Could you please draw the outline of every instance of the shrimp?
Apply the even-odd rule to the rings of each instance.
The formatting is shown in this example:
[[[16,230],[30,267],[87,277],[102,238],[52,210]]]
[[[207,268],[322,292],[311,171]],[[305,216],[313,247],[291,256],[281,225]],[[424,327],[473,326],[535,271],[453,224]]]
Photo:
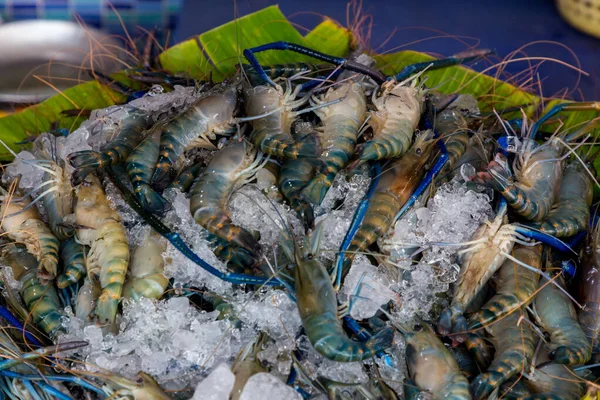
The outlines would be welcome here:
[[[550,346],[552,350],[549,356],[555,363],[571,365],[585,364],[591,357],[591,344],[582,329],[577,320],[577,315],[574,307],[570,299],[554,285],[547,284],[537,295],[534,302],[535,311],[540,324],[550,335]],[[560,285],[564,287],[564,281],[560,275],[557,280]]]
[[[133,400],[171,400],[171,397],[165,393],[154,379],[149,374],[139,371],[136,381],[114,374],[104,376],[105,382],[110,388],[104,387],[108,390],[109,398],[121,399],[122,398],[133,398]]]
[[[174,165],[187,147],[200,137],[204,141],[208,142],[215,139],[217,134],[226,134],[231,132],[234,112],[236,107],[237,97],[237,89],[235,85],[228,87],[224,90],[212,93],[200,99],[184,112],[165,125],[160,136],[159,154],[151,183],[156,190],[161,191],[175,178],[176,172]]]
[[[436,399],[450,399],[454,400],[471,399],[468,381],[461,371],[453,356],[427,324],[416,323],[412,328],[403,327],[401,331],[406,341],[406,357],[410,376],[418,388],[428,392]]]
[[[353,259],[356,254],[364,251],[381,236],[388,232],[394,221],[396,215],[404,204],[408,200],[419,183],[425,172],[425,167],[434,152],[435,144],[430,131],[418,137],[410,150],[399,159],[391,164],[389,168],[383,173],[372,197],[364,218],[346,253],[343,267],[342,278],[348,273]]]
[[[34,324],[50,337],[54,338],[56,334],[63,330],[61,319],[62,318],[60,302],[54,286],[50,283],[43,283],[36,274],[37,262],[35,258],[25,249],[14,244],[6,244],[2,246],[1,254],[3,263],[11,267],[15,279],[22,283],[20,293],[22,298]]]
[[[458,335],[453,336],[453,340],[459,342],[466,340],[467,322],[463,315],[466,309],[491,277],[501,266],[506,258],[506,254],[510,253],[514,245],[516,235],[514,226],[506,224],[507,220],[507,208],[506,203],[502,203],[493,221],[487,221],[476,230],[469,243],[475,244],[469,248],[459,251],[461,267],[458,279],[454,288],[454,293],[450,307],[443,311],[438,322],[438,332],[443,335],[449,335],[451,332]]]
[[[232,223],[227,210],[227,204],[233,192],[247,181],[257,171],[262,161],[262,155],[258,155],[251,144],[243,142],[235,142],[224,148],[213,158],[204,172],[198,177],[191,190],[190,205],[190,210],[196,222],[208,231],[231,243],[232,242],[254,254],[258,248],[258,243],[251,233]]]
[[[132,151],[126,161],[126,169],[133,186],[133,190],[141,205],[147,210],[153,212],[163,212],[167,210],[169,206],[167,201],[150,187],[150,183],[159,154],[159,147],[161,135],[161,131],[159,127],[155,126],[145,139]]]
[[[535,394],[520,399],[524,400],[549,399],[564,400],[579,400],[584,393],[585,387],[584,381],[580,380],[574,373],[571,368],[565,365],[554,363],[550,363],[536,368],[533,373],[526,375],[525,385]]]
[[[424,89],[416,86],[417,79],[413,79],[413,85],[404,86],[404,82],[398,83],[392,80],[381,85],[382,92],[381,96],[377,97],[377,91],[373,92],[372,102],[375,110],[369,112],[368,124],[373,130],[373,138],[357,147],[358,161],[352,164],[353,169],[362,162],[399,157],[409,149],[413,138],[414,132],[418,126],[423,111],[424,95]]]
[[[295,101],[301,86],[297,86],[292,92],[292,85],[288,84],[285,93],[280,86],[276,88],[268,86],[258,86],[250,88],[245,91],[246,103],[245,109],[248,116],[253,118],[260,115],[269,114],[250,121],[253,128],[250,138],[255,147],[264,153],[288,159],[295,159],[299,157],[316,157],[320,150],[315,135],[306,135],[300,140],[296,140],[291,134],[291,127],[297,115],[293,110],[307,102],[308,96]]]
[[[37,208],[32,204],[28,197],[23,197],[17,200],[13,197],[8,197],[7,193],[4,189],[0,188],[4,195],[4,200],[0,209],[0,213],[3,217],[0,223],[0,228],[4,230],[11,239],[17,242],[25,244],[28,251],[35,257],[38,262],[38,276],[43,280],[50,280],[56,277],[57,271],[59,242],[48,227],[42,220]]]
[[[556,237],[567,237],[572,236],[586,229],[589,218],[589,208],[592,202],[593,196],[593,183],[584,166],[578,162],[574,162],[567,165],[563,173],[563,178],[557,196],[555,203],[546,218],[539,222],[530,223],[524,225],[532,227]]]
[[[119,122],[120,128],[118,133],[115,138],[102,147],[101,151],[97,152],[86,150],[73,152],[67,156],[67,160],[75,169],[72,174],[72,179],[73,185],[81,184],[87,175],[97,169],[119,164],[125,162],[130,153],[144,138],[146,134],[145,131],[151,123],[150,119],[143,111],[131,110],[127,116]]]
[[[561,157],[563,152],[556,141],[552,139],[539,146],[532,140],[527,139],[516,159],[514,167],[515,173],[513,178],[506,157],[500,153],[496,155],[494,160],[488,165],[487,170],[476,174],[473,178],[475,182],[489,186],[498,191],[506,199],[508,203],[518,214],[531,221],[543,221],[549,214],[561,184],[564,163]]]
[[[361,361],[371,358],[377,353],[391,346],[394,334],[393,330],[384,328],[365,342],[357,342],[348,338],[337,315],[337,297],[328,273],[325,268],[318,260],[319,245],[323,230],[323,223],[316,225],[315,231],[304,239],[304,243],[293,242],[293,246],[288,242],[283,243],[284,249],[289,259],[295,260],[294,277],[295,296],[299,312],[305,332],[316,351],[330,360],[341,362]]]
[[[138,247],[133,251],[129,268],[128,277],[123,289],[123,297],[137,300],[142,297],[157,299],[162,295],[169,282],[164,275],[164,260],[162,254],[167,250],[167,241],[161,235],[150,229]]]
[[[70,174],[64,169],[64,162],[60,159],[60,166],[58,162],[48,162],[44,168],[46,171],[43,178],[44,182],[43,185],[54,184],[39,196],[43,198],[44,209],[48,217],[49,226],[54,235],[58,240],[62,241],[74,235],[74,229],[64,225],[65,218],[73,213],[73,187],[71,183]]]
[[[586,245],[583,251],[581,269],[582,269],[577,288],[578,299],[584,306],[579,312],[578,320],[580,325],[591,344],[594,353],[600,352],[600,239],[600,226],[598,223],[595,228],[589,232]]]
[[[314,111],[322,121],[322,126],[318,130],[323,151],[319,159],[323,162],[324,166],[302,190],[302,196],[314,204],[320,205],[335,177],[340,170],[347,166],[350,158],[354,152],[358,135],[358,131],[366,115],[366,100],[363,86],[359,82],[349,81],[329,89],[322,99],[311,97],[311,105],[318,106],[337,100],[342,100],[334,104],[330,104]]]
[[[86,265],[87,247],[79,243],[74,238],[70,238],[62,242],[61,241],[60,253],[63,266],[63,271],[57,278],[56,283],[58,288],[63,289],[80,281],[86,274]]]
[[[523,268],[511,260],[506,260],[499,269],[497,278],[495,278],[496,284],[496,294],[484,305],[469,318],[469,330],[478,329],[494,322],[512,312],[517,308],[527,306],[533,298],[532,296],[537,289],[540,275],[528,269]],[[520,261],[536,269],[541,270],[541,261],[542,245],[532,246],[516,245],[513,251],[513,256]]]
[[[98,178],[93,175],[88,175],[84,184],[79,187],[76,192],[76,201],[74,209],[77,224],[86,228],[78,229],[77,234],[78,239],[82,244],[89,245],[90,249],[86,264],[87,274],[93,284],[99,284],[102,290],[97,302],[94,313],[101,323],[113,323],[115,319],[118,305],[121,295],[129,261],[129,250],[126,234],[116,211],[112,210]]]
[[[268,368],[262,364],[258,357],[258,353],[263,350],[268,340],[268,336],[263,332],[261,332],[256,339],[242,350],[236,359],[232,367],[232,372],[235,376],[235,382],[231,391],[230,400],[239,400],[245,385],[250,377],[258,373],[264,372],[268,372]]]
[[[519,313],[513,313],[495,322],[485,329],[492,335],[492,341],[495,348],[495,354],[492,363],[487,369],[487,371],[475,377],[471,385],[471,391],[475,399],[480,399],[487,398],[493,390],[522,370],[530,363],[535,351],[536,339],[532,330],[525,324],[517,324],[520,317]]]

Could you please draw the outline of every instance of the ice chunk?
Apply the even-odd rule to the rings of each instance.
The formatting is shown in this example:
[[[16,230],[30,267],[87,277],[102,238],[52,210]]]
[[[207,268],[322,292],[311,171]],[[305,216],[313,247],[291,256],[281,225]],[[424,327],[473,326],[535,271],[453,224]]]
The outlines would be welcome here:
[[[287,339],[294,336],[301,326],[301,321],[296,304],[290,300],[286,293],[280,290],[271,290],[262,296],[259,295],[251,298],[240,306],[239,315],[240,320],[254,327],[258,330],[267,332],[273,339]]]
[[[290,400],[294,399],[301,400],[302,398],[299,393],[276,377],[269,373],[258,373],[249,378],[244,388],[240,397],[240,400],[261,400],[267,397],[271,400]]]
[[[336,382],[353,384],[356,383],[366,383],[369,379],[369,378],[363,369],[363,362],[336,362],[324,358],[318,369],[318,374],[324,377],[332,380]]]
[[[396,298],[396,294],[389,288],[390,283],[384,274],[380,273],[376,267],[363,255],[359,255],[354,259],[350,271],[346,277],[342,289],[342,293],[346,295],[350,303],[350,315],[359,320],[365,319],[374,316],[381,306]]]
[[[154,85],[148,93],[142,97],[129,102],[129,106],[145,112],[149,115],[154,116],[156,121],[161,114],[166,114],[166,116],[173,116],[192,104],[198,99],[199,92],[193,86],[185,87],[176,84],[173,91],[168,92],[164,92],[160,85]]]
[[[24,194],[36,188],[41,184],[44,172],[39,166],[34,165],[35,156],[30,151],[21,151],[15,160],[5,168],[2,181],[6,184],[8,184],[16,178],[20,178],[19,183],[19,187],[22,194]]]
[[[235,376],[226,364],[220,364],[202,381],[197,386],[192,400],[228,400],[235,382]]]

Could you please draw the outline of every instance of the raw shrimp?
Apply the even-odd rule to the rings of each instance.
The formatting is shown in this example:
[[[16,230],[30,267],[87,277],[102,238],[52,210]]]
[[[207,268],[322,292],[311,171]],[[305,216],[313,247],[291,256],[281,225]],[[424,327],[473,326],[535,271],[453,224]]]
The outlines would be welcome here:
[[[243,141],[233,143],[222,149],[211,161],[209,165],[202,174],[198,177],[191,190],[190,199],[190,210],[195,220],[208,231],[231,243],[234,243],[253,253],[257,252],[258,243],[251,233],[231,222],[227,208],[227,204],[233,192],[248,180],[255,173],[262,162],[262,156],[257,154],[252,145]]]
[[[79,242],[91,246],[86,263],[87,275],[94,285],[99,283],[102,290],[94,311],[96,316],[101,323],[110,323],[114,322],[124,283],[130,256],[126,234],[116,211],[111,208],[98,178],[89,174],[84,183],[77,189],[75,208],[76,223],[84,228],[76,230]]]

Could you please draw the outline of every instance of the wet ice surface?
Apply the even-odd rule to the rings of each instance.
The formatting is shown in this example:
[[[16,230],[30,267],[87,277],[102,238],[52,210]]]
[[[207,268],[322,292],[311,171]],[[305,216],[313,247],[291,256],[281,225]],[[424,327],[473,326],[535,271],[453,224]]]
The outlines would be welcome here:
[[[91,345],[74,353],[86,364],[76,364],[75,368],[97,371],[97,367],[133,378],[140,370],[150,373],[166,389],[178,390],[198,388],[194,398],[228,399],[234,380],[231,369],[238,354],[255,340],[259,332],[266,332],[270,338],[256,357],[269,367],[270,374],[261,373],[251,378],[242,393],[242,399],[275,398],[300,398],[296,391],[284,384],[293,366],[292,352],[297,349],[303,354],[302,367],[312,378],[322,377],[342,383],[365,384],[369,381],[368,368],[377,365],[383,380],[401,396],[403,379],[406,374],[404,341],[399,332],[386,357],[365,362],[339,363],[328,360],[316,352],[301,330],[302,326],[296,305],[285,291],[268,288],[251,291],[236,287],[210,274],[191,261],[169,243],[165,254],[165,275],[172,280],[176,295],[189,294],[189,290],[207,290],[231,303],[237,323],[219,317],[219,311],[206,312],[199,309],[184,296],[160,300],[123,301],[123,314],[118,321],[118,334],[107,333],[92,323],[75,317],[69,309],[65,310],[64,324],[69,332],[59,340],[87,340]],[[425,206],[418,205],[395,225],[388,236],[377,241],[381,252],[374,257],[357,256],[340,292],[339,302],[350,305],[350,315],[359,320],[373,317],[386,303],[393,302],[393,317],[400,322],[410,321],[417,315],[427,320],[435,319],[436,307],[457,277],[457,247],[433,245],[440,242],[462,242],[468,240],[477,227],[492,215],[488,197],[471,191],[462,181],[453,181],[441,187]],[[124,107],[114,107],[94,111],[90,119],[66,138],[45,138],[42,146],[46,151],[50,142],[55,144],[58,157],[64,160],[73,151],[98,149],[117,132],[122,119],[140,111],[154,118],[166,115],[174,115],[195,101],[198,93],[192,88],[177,88],[169,94],[162,94],[159,90]],[[258,234],[263,251],[269,256],[290,227],[298,238],[303,236],[303,229],[294,212],[287,206],[262,193],[269,188],[271,178],[265,171],[255,184],[246,185],[232,195],[227,206],[233,223]],[[364,167],[355,175],[338,174],[322,204],[315,208],[316,222],[325,224],[319,258],[326,268],[331,267],[358,205],[372,180]],[[221,272],[227,267],[214,254],[206,238],[206,231],[195,222],[190,212],[188,196],[175,189],[163,193],[173,208],[162,218],[166,225],[173,227],[196,254]],[[127,230],[130,247],[137,246],[149,228],[126,203],[118,189],[107,179],[103,179],[106,194]],[[40,184],[43,172],[19,160],[6,168],[3,182],[21,175],[22,190],[31,190]],[[5,269],[10,287],[17,289],[19,285]],[[20,152],[21,158],[29,160],[38,157],[30,152]],[[197,158],[210,159],[211,153],[204,151]],[[409,259],[414,253],[419,253],[415,262]]]

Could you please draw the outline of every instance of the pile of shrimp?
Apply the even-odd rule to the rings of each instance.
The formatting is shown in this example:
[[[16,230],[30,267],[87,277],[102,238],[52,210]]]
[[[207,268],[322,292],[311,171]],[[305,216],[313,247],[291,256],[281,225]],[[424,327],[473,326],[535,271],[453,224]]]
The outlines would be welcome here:
[[[98,115],[110,116],[106,109],[66,138],[47,132],[35,140],[29,157],[16,153],[14,163],[31,167],[41,175],[36,183],[8,167],[2,181],[0,215],[3,297],[0,314],[5,323],[0,334],[0,390],[10,398],[251,399],[276,388],[282,398],[395,399],[581,398],[585,393],[595,397],[600,349],[600,239],[593,196],[598,176],[593,167],[596,118],[570,131],[555,121],[534,123],[521,114],[481,113],[476,99],[468,94],[441,94],[426,86],[426,70],[399,81],[394,76],[378,82],[370,64],[351,72],[320,65],[298,64],[268,68],[269,82],[246,66],[226,82],[198,84],[188,98],[162,114],[135,101],[116,107],[120,115],[106,124]],[[165,370],[184,365],[190,370],[172,378],[124,367],[122,375],[89,362],[87,346],[110,356],[111,345],[73,340],[73,326],[113,339],[144,327],[124,313],[137,305],[164,310],[166,305],[192,304],[206,320],[226,328],[216,347],[225,340],[231,351],[207,353],[207,361],[174,360]],[[462,212],[436,236],[423,233],[441,228],[418,210],[429,209],[453,217],[438,199],[456,187],[465,199],[476,199],[481,209]],[[444,290],[429,289],[431,305],[405,312],[412,295],[407,289],[421,279],[443,280]],[[274,300],[275,306],[259,308],[255,298]],[[195,267],[194,277],[182,276],[185,262]],[[356,310],[357,304],[370,298],[373,308]],[[154,88],[146,99],[170,95]],[[203,328],[178,331],[180,340]],[[596,103],[583,103],[572,108],[599,109]],[[286,315],[273,312],[284,303]]]

